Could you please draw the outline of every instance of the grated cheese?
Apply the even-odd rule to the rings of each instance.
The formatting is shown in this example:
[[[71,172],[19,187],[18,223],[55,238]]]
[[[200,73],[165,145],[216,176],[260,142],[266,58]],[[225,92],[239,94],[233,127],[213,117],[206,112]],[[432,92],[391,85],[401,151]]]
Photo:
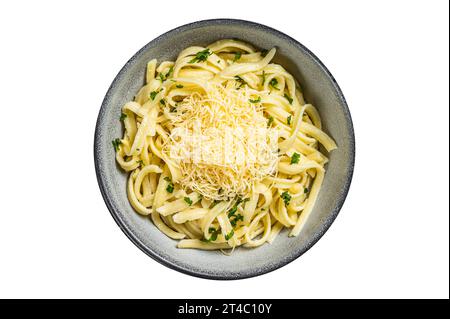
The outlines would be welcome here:
[[[179,103],[171,120],[172,128],[170,137],[163,146],[163,151],[176,161],[183,177],[179,181],[182,186],[196,191],[209,199],[224,200],[238,196],[244,196],[251,192],[254,185],[265,177],[275,174],[278,162],[277,145],[277,131],[267,126],[268,120],[264,115],[260,97],[263,92],[254,90],[246,86],[236,90],[236,81],[229,81],[224,85],[212,82],[208,82],[204,93],[195,92]]]

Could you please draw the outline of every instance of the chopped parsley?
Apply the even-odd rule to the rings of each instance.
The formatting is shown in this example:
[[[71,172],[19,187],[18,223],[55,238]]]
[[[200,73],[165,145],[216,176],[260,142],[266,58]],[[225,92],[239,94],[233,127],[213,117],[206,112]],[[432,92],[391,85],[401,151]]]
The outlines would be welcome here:
[[[290,164],[297,164],[299,163],[300,155],[299,153],[294,152],[291,158]]]
[[[196,53],[195,57],[187,63],[195,63],[205,61],[207,61],[208,57],[212,54],[208,48],[204,50]]]
[[[266,79],[266,75],[264,69],[262,72],[262,81],[261,85],[263,86],[265,83]]]
[[[144,162],[141,160],[139,160],[136,162],[142,166],[144,166]]]
[[[226,236],[225,234],[225,240],[228,240],[232,238],[234,234],[234,230],[231,230],[230,233],[229,232]]]
[[[124,121],[127,116],[125,113],[121,113],[120,120],[120,121]]]
[[[291,125],[292,115],[289,115],[287,118],[287,124],[290,125]]]
[[[171,179],[167,176],[163,178],[165,179],[164,180],[168,182],[169,183],[166,188],[166,191],[169,193],[173,193],[174,188],[174,184],[173,184]]]
[[[305,194],[309,192],[309,189],[307,188],[305,188],[304,191]]]
[[[118,138],[116,138],[116,139],[112,141],[113,146],[116,151],[118,151],[120,146],[122,143],[120,139]]]
[[[261,102],[261,98],[259,95],[257,99],[249,99],[249,102],[252,103],[260,103]]]
[[[234,205],[228,212],[228,217],[230,218],[236,213],[237,209],[237,205]]]
[[[211,206],[210,204],[209,208],[210,209],[217,205],[220,201],[221,200],[214,200],[212,204],[211,202]]]
[[[234,214],[234,219],[230,220],[231,225],[234,227],[235,227],[238,221],[243,221],[243,215],[239,214],[235,215]]]
[[[193,203],[192,199],[188,197],[184,197],[184,200],[190,207]]]
[[[286,92],[284,95],[284,96],[289,102],[289,104],[292,104],[293,100],[292,96],[291,98]]]
[[[217,238],[219,231],[212,227],[211,226],[208,230],[208,231],[211,235],[209,239],[203,238],[202,241],[206,242],[215,241]]]
[[[273,78],[269,83],[269,85],[273,87],[275,89],[279,90],[278,85],[278,80],[275,78]]]
[[[156,96],[159,92],[161,92],[162,89],[156,91],[152,91],[150,94],[151,101],[152,100],[154,100]]]
[[[160,101],[160,105],[161,104],[165,106],[166,104],[165,100],[163,99],[161,99]]]
[[[236,212],[239,204],[243,202],[243,200],[239,197],[236,202],[233,206],[228,212],[228,216],[229,218],[233,216]]]
[[[174,189],[174,184],[171,182],[167,185],[166,190],[168,193],[173,193]]]
[[[245,80],[240,77],[241,76],[236,75],[235,77],[235,81],[239,82],[240,84],[237,89],[240,89],[243,85],[247,84]]]
[[[270,127],[274,121],[274,119],[271,115],[268,120],[268,127]]]
[[[234,57],[233,62],[235,62],[241,58],[242,53],[240,52],[236,52]]]
[[[285,193],[284,191],[281,195],[281,199],[282,198],[286,206],[288,206],[292,197],[291,196],[286,190]]]
[[[180,84],[178,84],[177,83],[176,88],[184,88],[184,86]]]
[[[168,78],[173,71],[173,66],[171,66],[166,74],[163,74],[162,72],[158,75],[160,80],[162,81],[160,82],[163,82],[168,79]]]

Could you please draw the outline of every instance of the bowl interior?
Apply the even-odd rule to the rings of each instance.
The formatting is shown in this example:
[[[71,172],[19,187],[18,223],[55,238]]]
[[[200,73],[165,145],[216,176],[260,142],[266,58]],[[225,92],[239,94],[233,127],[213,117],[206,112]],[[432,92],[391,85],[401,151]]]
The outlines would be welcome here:
[[[96,168],[101,190],[110,211],[122,229],[137,246],[152,257],[172,268],[197,276],[220,279],[232,279],[248,277],[264,273],[280,267],[299,256],[315,243],[328,228],[338,213],[347,193],[353,169],[354,153],[354,140],[351,120],[344,98],[330,74],[310,52],[296,41],[277,31],[257,24],[236,20],[209,20],[195,23],[172,30],[149,43],[134,56],[122,69],[109,89],[102,106],[97,124],[95,146]],[[144,82],[146,63],[153,58],[157,58],[159,62],[166,60],[175,60],[178,53],[186,47],[194,45],[206,45],[223,38],[236,38],[266,49],[277,47],[275,62],[284,66],[300,83],[305,92],[306,100],[318,107],[325,129],[335,140],[339,148],[331,153],[323,186],[313,212],[301,234],[296,238],[287,237],[287,231],[283,231],[272,244],[267,244],[255,249],[238,248],[231,256],[226,256],[219,251],[207,251],[176,249],[176,241],[167,237],[154,226],[150,219],[137,214],[129,204],[126,193],[127,174],[120,169],[115,160],[115,155],[111,142],[115,138],[122,137],[122,127],[119,121],[122,105],[132,99]]]

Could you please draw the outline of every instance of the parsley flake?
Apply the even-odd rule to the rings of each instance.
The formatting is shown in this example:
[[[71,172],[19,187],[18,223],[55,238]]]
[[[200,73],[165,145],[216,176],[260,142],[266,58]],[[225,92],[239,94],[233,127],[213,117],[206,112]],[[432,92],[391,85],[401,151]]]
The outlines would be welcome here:
[[[150,96],[151,100],[154,100],[156,96],[159,92],[161,92],[162,89],[159,90],[155,91],[153,91],[151,92],[149,96]]]
[[[297,164],[299,163],[300,155],[299,153],[294,152],[291,158],[291,160],[290,164]]]
[[[261,98],[259,95],[257,99],[249,99],[249,102],[252,103],[260,103],[261,102]]]
[[[233,62],[235,62],[241,58],[242,53],[240,52],[236,52],[234,57]]]
[[[208,230],[208,231],[211,235],[209,239],[203,238],[202,241],[206,242],[215,241],[217,238],[219,231],[212,227],[211,226]]]
[[[245,80],[240,77],[241,76],[236,75],[235,77],[235,81],[239,82],[240,84],[237,89],[239,90],[243,85],[247,84]]]
[[[278,85],[278,80],[275,78],[273,78],[269,83],[269,85],[273,87],[275,89],[279,90]]]
[[[284,96],[289,102],[289,104],[292,104],[293,102],[293,98],[289,96],[289,95],[285,93]]]
[[[193,203],[192,199],[188,197],[184,197],[184,200],[190,207]]]
[[[292,115],[289,115],[287,118],[287,124],[290,125],[291,125]]]
[[[120,139],[118,138],[116,138],[116,139],[112,141],[113,146],[116,151],[118,151],[120,147],[120,146],[122,143]]]
[[[225,240],[227,240],[227,241],[232,238],[234,234],[234,230],[231,230],[230,233],[229,232],[226,236],[225,234]]]
[[[166,190],[168,193],[173,193],[174,189],[174,184],[171,182],[167,185]]]
[[[285,193],[284,191],[281,195],[281,199],[282,198],[286,206],[288,206],[292,197],[291,196],[286,190]]]
[[[196,53],[195,57],[187,63],[195,63],[205,61],[207,61],[208,57],[212,54],[209,49],[210,48],[208,48],[204,50]]]
[[[231,225],[234,227],[235,227],[238,221],[243,221],[243,215],[239,214],[235,215],[234,214],[234,219],[230,221]]]

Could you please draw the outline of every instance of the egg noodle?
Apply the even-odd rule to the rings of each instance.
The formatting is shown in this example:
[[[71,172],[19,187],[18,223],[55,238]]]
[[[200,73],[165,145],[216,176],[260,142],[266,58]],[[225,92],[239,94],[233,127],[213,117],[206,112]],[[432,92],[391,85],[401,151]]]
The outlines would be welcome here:
[[[124,104],[120,118],[125,128],[123,138],[113,140],[117,161],[124,171],[130,172],[127,184],[127,193],[131,205],[139,214],[149,215],[158,229],[171,238],[179,240],[178,247],[211,250],[233,248],[237,246],[254,247],[273,241],[284,227],[290,228],[289,236],[298,236],[312,211],[322,184],[328,159],[319,149],[320,144],[328,153],[337,147],[335,143],[323,130],[319,113],[314,106],[305,102],[298,82],[281,65],[270,63],[276,52],[275,47],[268,51],[257,51],[252,45],[236,40],[220,40],[206,47],[194,46],[182,51],[175,62],[165,61],[157,65],[156,58],[148,62],[146,73],[146,83],[131,102]]]

